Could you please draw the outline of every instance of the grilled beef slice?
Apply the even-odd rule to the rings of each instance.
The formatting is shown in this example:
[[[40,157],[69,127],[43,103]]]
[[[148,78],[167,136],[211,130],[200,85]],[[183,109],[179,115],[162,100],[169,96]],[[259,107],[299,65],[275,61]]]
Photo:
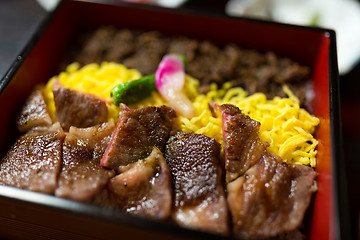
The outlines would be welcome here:
[[[129,169],[113,178],[109,181],[108,188],[113,199],[115,199],[118,208],[130,214],[153,219],[165,219],[170,216],[172,204],[172,196],[170,171],[161,151],[156,147],[154,147],[150,155],[146,158],[133,163]]]
[[[266,149],[267,144],[261,142],[258,134],[260,123],[244,115],[237,107],[230,105],[222,105],[219,107],[222,114],[225,157],[227,180],[227,199],[229,208],[232,215],[233,229],[235,236],[242,238],[248,238],[253,239],[274,237],[284,233],[296,230],[302,222],[306,210],[310,202],[312,194],[317,190],[316,181],[317,174],[312,168],[302,165],[288,164],[282,161],[280,157],[271,153]]]
[[[68,134],[67,132],[63,147],[62,169],[59,176],[58,186],[55,192],[55,196],[81,201],[90,201],[107,183],[110,178],[114,176],[114,172],[104,168],[100,165],[100,161],[110,140],[111,135],[114,129],[114,124],[111,122],[106,122],[97,126],[86,128],[81,128],[71,127]]]
[[[173,120],[176,116],[175,110],[167,106],[153,107],[143,107],[138,109],[132,110],[123,105],[123,111],[122,111],[111,141],[101,162],[102,166],[114,169],[120,172],[124,170],[128,164],[135,162],[140,159],[146,158],[151,152],[154,146],[158,147],[162,151],[168,138],[173,126]]]
[[[52,125],[52,121],[47,109],[47,105],[46,104],[43,96],[40,90],[34,90],[30,95],[21,109],[18,115],[17,120],[17,125],[20,132],[26,132],[30,130],[35,127],[49,127]]]
[[[71,126],[82,128],[90,127],[107,121],[108,113],[107,107],[105,101],[102,99],[93,95],[81,92],[67,88],[61,85],[59,81],[55,81],[53,88],[54,99],[55,103],[56,111],[56,120],[61,123],[61,125],[65,131],[68,131]]]
[[[166,146],[165,157],[171,170],[174,194],[174,205],[172,217],[179,225],[204,231],[220,234],[229,234],[228,211],[221,178],[220,159],[220,144],[214,139],[202,135],[191,133],[178,132],[176,135],[170,137]]]
[[[40,131],[30,131],[24,135],[20,136],[1,161],[0,166],[0,184],[12,186],[33,191],[53,194],[57,185],[57,176],[61,168],[61,161],[62,143],[65,135],[59,124],[57,123],[47,129],[43,129]]]
[[[227,184],[228,199],[228,205],[232,214],[233,224],[233,230],[236,237],[255,239],[274,237],[281,234],[295,230],[301,225],[305,213],[310,203],[312,194],[317,190],[316,180],[317,174],[312,168],[306,166],[282,162],[277,156],[268,152],[263,155],[258,163],[251,168],[242,176],[232,182]]]
[[[227,104],[219,106],[222,117],[222,124],[224,147],[225,164],[226,174],[226,182],[230,182],[243,174],[252,166],[257,163],[266,150],[268,144],[264,142],[261,142],[258,135],[260,127],[260,123],[243,114],[240,109],[233,105]]]

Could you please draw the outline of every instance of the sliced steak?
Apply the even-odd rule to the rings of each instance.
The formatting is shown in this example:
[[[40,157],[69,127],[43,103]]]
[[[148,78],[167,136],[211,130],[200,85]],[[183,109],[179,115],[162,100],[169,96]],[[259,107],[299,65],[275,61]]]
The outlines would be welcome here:
[[[31,131],[26,134],[19,137],[1,161],[0,166],[0,184],[12,186],[33,191],[53,194],[57,185],[57,177],[61,167],[61,157],[62,143],[65,135],[59,124],[57,123],[43,131]]]
[[[258,162],[268,146],[268,144],[260,141],[258,134],[259,133],[260,123],[243,114],[239,108],[233,105],[227,104],[219,106],[222,117],[222,124],[224,147],[226,178],[226,182],[230,182],[245,173],[245,171]]]
[[[232,182],[227,184],[227,189],[228,195],[227,199],[230,210],[232,214],[233,224],[234,235],[241,238],[259,239],[273,237],[283,233],[295,230],[301,225],[305,213],[310,203],[312,194],[317,190],[316,179],[317,173],[310,167],[282,162],[280,158],[268,152],[261,157],[259,162],[251,168],[242,176]]]
[[[30,130],[35,127],[43,126],[48,127],[52,125],[52,121],[50,116],[43,96],[40,90],[34,90],[30,95],[21,109],[18,116],[17,121],[17,125],[20,132],[26,132]]]
[[[71,126],[82,128],[90,127],[107,121],[108,113],[107,107],[105,101],[102,99],[93,95],[85,93],[70,89],[60,85],[59,80],[54,83],[53,91],[56,110],[56,120],[61,123],[61,125],[65,131],[68,131]]]
[[[111,141],[101,162],[102,166],[118,170],[119,172],[123,171],[128,164],[135,162],[140,159],[146,158],[151,152],[154,146],[158,147],[162,151],[168,138],[173,126],[173,120],[176,116],[175,110],[167,106],[153,107],[143,107],[138,109],[132,110],[123,105],[123,111],[122,111],[115,131],[112,137]]]
[[[55,196],[81,201],[89,201],[104,188],[110,178],[114,176],[114,172],[104,168],[100,165],[100,161],[110,140],[111,135],[114,129],[114,124],[111,122],[107,122],[90,128],[79,129],[71,126],[69,133],[67,133],[63,146],[63,163],[61,172],[59,176],[58,187],[55,192]]]
[[[133,163],[128,170],[111,179],[108,185],[108,189],[115,200],[119,208],[130,214],[153,219],[165,219],[169,217],[171,212],[172,202],[171,177],[169,168],[165,160],[161,151],[156,147],[154,147],[152,153],[146,158]]]
[[[221,178],[220,157],[220,144],[214,139],[199,134],[179,132],[175,135],[170,137],[166,146],[165,156],[169,165],[171,171],[174,191],[174,206],[172,216],[175,221],[180,225],[186,227],[219,234],[229,234],[228,211]]]
[[[248,238],[253,239],[274,237],[284,233],[296,230],[302,222],[306,210],[310,202],[312,194],[317,190],[315,179],[317,174],[312,168],[300,165],[290,165],[282,161],[280,157],[269,152],[266,148],[268,145],[260,141],[258,134],[260,123],[243,114],[238,108],[232,105],[225,104],[219,107],[222,114],[227,188],[227,201],[232,217],[234,235],[241,238]]]

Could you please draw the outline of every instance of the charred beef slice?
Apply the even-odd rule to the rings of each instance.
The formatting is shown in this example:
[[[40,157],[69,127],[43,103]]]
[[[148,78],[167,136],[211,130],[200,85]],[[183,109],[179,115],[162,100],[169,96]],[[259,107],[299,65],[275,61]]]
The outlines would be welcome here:
[[[316,180],[317,174],[311,167],[281,162],[278,158],[268,152],[251,168],[242,176],[227,184],[228,197],[227,198],[229,207],[232,214],[233,228],[234,233],[236,237],[253,239],[274,237],[281,234],[295,230],[301,226],[304,215],[310,203],[312,194],[317,190]]]
[[[68,131],[71,126],[82,128],[90,127],[107,121],[108,113],[107,107],[105,101],[102,99],[93,95],[70,89],[63,86],[57,80],[54,84],[53,91],[56,110],[56,120],[61,123],[61,125],[65,131]]]
[[[236,107],[226,104],[219,107],[222,114],[224,141],[225,159],[227,176],[231,176],[227,182],[227,201],[232,217],[234,235],[241,238],[259,239],[273,237],[296,230],[301,224],[305,213],[310,203],[312,194],[317,190],[316,180],[317,174],[312,168],[306,166],[286,163],[278,156],[271,153],[266,149],[267,145],[261,142],[258,133],[260,124],[246,116]],[[236,158],[237,154],[242,157]]]
[[[219,234],[229,234],[228,210],[221,179],[220,156],[220,144],[214,139],[199,134],[179,132],[175,135],[170,137],[166,146],[165,157],[171,170],[174,195],[174,205],[172,215],[175,222],[182,226],[186,227]]]
[[[17,125],[20,132],[26,132],[30,130],[35,127],[49,127],[53,124],[50,116],[43,96],[40,90],[34,90],[30,95],[21,109],[18,115],[17,120]]]
[[[111,196],[116,203],[118,208],[130,214],[153,219],[165,219],[170,216],[172,204],[172,196],[170,171],[161,151],[156,147],[154,147],[152,152],[147,158],[139,160],[131,165],[128,170],[116,176],[109,181],[108,187]]]
[[[257,163],[266,150],[268,144],[260,141],[259,136],[260,123],[243,114],[239,108],[233,105],[227,104],[219,106],[222,117],[222,126],[224,146],[225,165],[226,175],[226,182],[230,182],[243,174],[252,166]]]
[[[0,166],[0,184],[12,186],[33,191],[53,194],[57,185],[57,176],[61,169],[61,163],[62,143],[65,135],[59,124],[57,123],[47,129],[42,129],[39,131],[31,131],[19,137],[1,161]]]
[[[151,152],[154,146],[158,147],[162,152],[173,126],[173,120],[176,116],[175,110],[167,106],[154,107],[152,106],[132,110],[123,105],[123,109],[110,143],[101,161],[101,164],[106,167],[122,172],[127,165],[147,157]]]
[[[100,165],[100,161],[110,141],[111,135],[115,127],[112,122],[107,122],[88,128],[81,128],[71,127],[69,132],[66,135],[62,150],[63,152],[62,163],[62,169],[59,176],[58,182],[58,186],[54,194],[59,197],[71,199],[78,201],[89,201],[104,188],[110,178],[114,176],[114,172],[104,168]]]

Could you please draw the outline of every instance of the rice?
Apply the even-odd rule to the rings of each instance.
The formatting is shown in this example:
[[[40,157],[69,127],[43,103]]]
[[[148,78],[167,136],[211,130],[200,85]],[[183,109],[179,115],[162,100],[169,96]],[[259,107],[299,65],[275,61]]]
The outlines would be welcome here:
[[[193,132],[215,138],[219,143],[223,143],[222,135],[221,116],[213,116],[208,106],[208,102],[216,102],[220,104],[232,104],[240,108],[242,112],[261,123],[259,134],[261,140],[270,143],[268,150],[273,153],[279,155],[285,162],[306,165],[315,167],[318,141],[313,136],[313,135],[320,120],[300,107],[300,102],[287,86],[282,87],[287,96],[287,98],[276,97],[269,101],[263,93],[258,93],[248,96],[247,92],[241,88],[231,88],[229,83],[225,83],[219,90],[215,84],[211,85],[211,89],[206,95],[198,93],[199,81],[187,75],[186,77],[184,92],[193,103],[195,108],[195,113],[194,117],[190,119],[180,116],[178,118],[178,128],[185,132]],[[52,89],[53,82],[58,78],[61,84],[69,88],[96,95],[106,100],[109,111],[109,121],[117,121],[118,116],[120,109],[113,104],[110,95],[111,89],[119,83],[135,79],[140,78],[141,74],[136,70],[127,68],[121,64],[104,62],[100,65],[96,64],[90,64],[80,68],[78,63],[70,64],[65,71],[54,77],[46,84],[43,91],[47,101],[51,115],[55,121],[55,107],[53,102]],[[168,103],[157,92],[153,92],[152,96],[135,105],[129,106],[132,108],[147,106],[160,106]]]

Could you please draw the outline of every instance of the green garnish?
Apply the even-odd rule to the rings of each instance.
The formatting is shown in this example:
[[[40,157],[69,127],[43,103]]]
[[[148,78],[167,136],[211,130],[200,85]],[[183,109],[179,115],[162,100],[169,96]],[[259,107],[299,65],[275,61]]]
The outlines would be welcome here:
[[[111,91],[111,96],[114,100],[114,104],[118,107],[120,103],[129,104],[133,104],[138,102],[150,96],[152,91],[156,91],[157,90],[155,84],[155,76],[153,75],[149,75],[136,80],[133,80],[121,83],[114,87]]]
[[[158,91],[155,82],[155,74],[152,75],[149,75],[136,80],[133,80],[121,83],[116,86],[111,90],[110,95],[113,99],[113,103],[117,106],[121,103],[128,104],[128,105],[136,103],[150,96],[152,91]],[[180,57],[185,68],[188,63],[185,55],[181,54],[176,54]]]

